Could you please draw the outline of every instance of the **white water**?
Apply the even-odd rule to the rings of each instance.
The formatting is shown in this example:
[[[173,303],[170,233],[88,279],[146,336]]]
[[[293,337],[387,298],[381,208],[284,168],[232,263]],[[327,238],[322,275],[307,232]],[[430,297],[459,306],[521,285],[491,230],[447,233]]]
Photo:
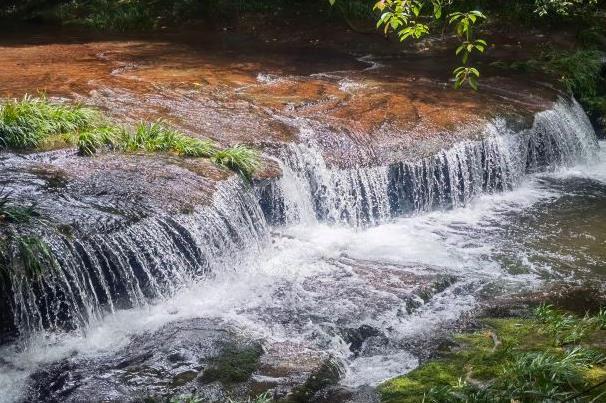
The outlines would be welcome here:
[[[291,192],[286,201],[293,203],[287,225],[281,228],[252,256],[243,254],[225,270],[214,270],[213,277],[181,289],[155,304],[117,311],[104,317],[93,315],[91,323],[80,332],[38,334],[24,350],[15,345],[3,347],[0,353],[4,360],[0,377],[0,401],[15,401],[20,396],[26,375],[41,365],[76,353],[84,356],[113,351],[125,345],[132,335],[154,330],[174,320],[198,317],[217,317],[228,321],[254,336],[266,338],[267,343],[286,340],[311,348],[330,352],[345,363],[344,384],[354,386],[366,384],[373,385],[387,378],[409,371],[417,365],[417,358],[406,350],[407,343],[439,330],[445,322],[454,321],[477,304],[477,293],[487,286],[497,284],[505,289],[516,290],[535,287],[541,282],[541,274],[529,269],[527,274],[512,275],[491,255],[499,249],[499,242],[484,235],[505,224],[511,215],[528,209],[538,202],[545,202],[563,196],[560,190],[545,187],[540,178],[547,176],[558,179],[581,176],[606,183],[606,145],[602,144],[599,161],[519,178],[512,191],[466,197],[465,203],[450,210],[427,212],[389,221],[389,215],[385,211],[386,201],[377,190],[386,186],[382,179],[387,174],[378,167],[372,175],[356,172],[332,172],[321,165],[305,170],[316,176],[315,180],[334,185],[323,199],[334,224],[327,224],[318,219],[307,183],[294,169],[282,185],[283,192]],[[337,321],[353,329],[365,323],[383,331],[390,341],[380,348],[368,348],[355,357],[349,350],[340,333]],[[441,276],[456,276],[456,282],[438,292],[427,302],[417,299],[420,305],[409,314],[404,314],[419,287],[406,281],[410,278],[437,278]],[[377,225],[367,228],[346,225],[339,212],[363,211],[362,203],[375,204],[373,210],[384,213],[373,216]],[[366,201],[351,195],[350,188],[360,183],[369,189],[363,193],[371,197]],[[353,223],[365,221],[354,214]]]

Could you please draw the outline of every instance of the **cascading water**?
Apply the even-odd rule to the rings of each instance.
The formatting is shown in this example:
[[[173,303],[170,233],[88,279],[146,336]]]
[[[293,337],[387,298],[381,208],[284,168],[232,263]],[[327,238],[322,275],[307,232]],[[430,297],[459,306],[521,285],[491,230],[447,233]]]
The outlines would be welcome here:
[[[86,328],[88,323],[116,310],[142,306],[154,300],[167,298],[179,289],[199,280],[204,274],[228,269],[235,264],[234,257],[240,256],[243,250],[252,251],[260,248],[268,234],[265,221],[252,192],[245,190],[238,180],[232,179],[220,186],[215,193],[212,205],[175,217],[150,217],[119,231],[109,234],[97,234],[80,239],[53,232],[44,237],[52,256],[51,268],[42,276],[27,276],[20,270],[8,270],[15,324],[22,335],[45,329],[63,329]]]
[[[597,143],[593,129],[581,106],[576,101],[560,99],[551,110],[538,113],[531,128],[517,133],[508,128],[505,121],[498,119],[486,126],[482,140],[462,142],[429,158],[384,166],[350,169],[328,169],[319,149],[313,145],[289,145],[280,157],[283,176],[271,190],[261,195],[269,221],[290,224],[299,222],[310,223],[322,221],[360,226],[373,225],[403,214],[427,212],[439,208],[451,208],[464,206],[481,193],[491,193],[513,189],[526,174],[589,160],[596,155]],[[309,130],[306,125],[301,130]]]
[[[16,347],[5,354],[11,366],[5,377],[0,375],[0,387],[15,389],[39,363],[64,357],[76,349],[88,355],[116,347],[107,340],[116,338],[116,346],[123,346],[129,335],[153,330],[165,322],[196,317],[216,317],[233,322],[267,340],[298,342],[307,348],[328,351],[347,365],[344,383],[351,386],[372,384],[415,367],[417,360],[405,347],[444,321],[452,321],[474,306],[478,290],[491,281],[520,282],[535,281],[536,272],[512,277],[493,255],[484,227],[499,228],[500,206],[523,209],[550,194],[528,174],[589,161],[599,152],[595,134],[578,103],[561,100],[550,110],[537,114],[531,129],[514,133],[499,119],[488,125],[483,140],[463,142],[432,157],[380,167],[349,169],[329,168],[313,143],[287,146],[279,157],[283,177],[254,191],[233,179],[218,188],[212,204],[184,215],[147,218],[122,230],[78,239],[53,234],[46,238],[58,265],[36,285],[22,277],[11,279],[15,320],[22,331],[32,333],[44,328],[82,328],[88,336],[69,336],[43,354],[47,341],[43,341],[34,360],[31,353]],[[375,334],[353,350],[347,335],[369,325]],[[269,223],[278,224],[271,236]]]

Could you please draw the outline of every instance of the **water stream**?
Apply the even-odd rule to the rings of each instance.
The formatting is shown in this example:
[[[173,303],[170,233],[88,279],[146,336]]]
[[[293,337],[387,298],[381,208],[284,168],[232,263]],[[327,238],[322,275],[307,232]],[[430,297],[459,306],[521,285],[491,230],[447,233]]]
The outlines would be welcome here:
[[[210,205],[175,217],[151,217],[110,235],[98,234],[82,240],[51,234],[48,241],[59,263],[58,269],[36,286],[14,278],[13,297],[15,324],[28,339],[0,347],[0,379],[1,401],[18,401],[28,375],[45,363],[76,354],[83,357],[103,355],[125,346],[133,335],[151,332],[172,321],[199,317],[220,318],[234,325],[242,332],[270,343],[286,341],[331,354],[343,369],[342,384],[353,387],[374,384],[412,369],[419,363],[413,347],[473,309],[483,298],[535,289],[548,280],[574,281],[604,277],[606,231],[603,225],[589,225],[572,219],[591,210],[593,222],[606,222],[606,143],[599,143],[580,105],[561,99],[553,109],[538,114],[531,129],[515,133],[499,118],[486,127],[484,139],[464,142],[429,158],[386,166],[346,169],[329,168],[313,140],[286,147],[277,157],[283,172],[282,178],[262,188],[252,189],[232,179],[220,187]],[[347,331],[369,325],[376,332],[355,349],[347,342]],[[302,139],[309,127],[301,121]]]

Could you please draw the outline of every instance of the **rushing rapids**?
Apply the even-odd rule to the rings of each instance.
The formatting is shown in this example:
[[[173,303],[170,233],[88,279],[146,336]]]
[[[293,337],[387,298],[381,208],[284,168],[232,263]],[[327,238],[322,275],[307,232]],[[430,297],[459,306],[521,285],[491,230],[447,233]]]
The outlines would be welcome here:
[[[329,167],[313,142],[286,146],[276,157],[282,169],[282,177],[250,187],[233,178],[219,186],[211,203],[183,214],[145,217],[126,227],[80,238],[47,230],[42,234],[51,251],[54,267],[41,277],[27,278],[17,271],[10,272],[10,307],[22,341],[29,337],[29,345],[12,344],[4,348],[8,369],[0,380],[1,388],[17,388],[39,364],[64,357],[74,349],[90,354],[119,348],[107,340],[98,345],[100,338],[115,339],[118,347],[124,347],[129,335],[157,330],[160,325],[174,320],[208,316],[226,319],[270,342],[289,340],[315,350],[328,351],[345,366],[341,373],[344,384],[354,387],[375,383],[413,368],[418,363],[410,341],[441,323],[455,320],[475,305],[478,291],[497,280],[505,290],[513,284],[532,284],[538,273],[513,276],[490,255],[471,234],[481,229],[483,219],[461,217],[467,212],[496,221],[501,201],[521,210],[556,193],[542,187],[535,177],[539,173],[592,162],[599,153],[598,141],[585,113],[576,102],[561,99],[549,110],[536,114],[532,128],[514,133],[502,119],[493,120],[479,140],[462,142],[431,157],[383,166],[342,169]],[[67,329],[66,337],[51,343],[50,354],[39,353],[48,342],[38,336]],[[17,400],[19,392],[2,398]],[[374,329],[362,337],[364,326]]]

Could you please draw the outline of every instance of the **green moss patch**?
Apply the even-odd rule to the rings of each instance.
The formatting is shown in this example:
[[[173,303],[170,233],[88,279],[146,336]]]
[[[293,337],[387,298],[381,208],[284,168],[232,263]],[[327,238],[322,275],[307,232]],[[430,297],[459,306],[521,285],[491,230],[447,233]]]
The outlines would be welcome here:
[[[232,345],[226,345],[222,353],[210,362],[209,367],[204,370],[201,379],[202,382],[207,383],[218,381],[225,385],[244,382],[248,380],[252,374],[259,366],[259,360],[263,352],[260,345],[255,345],[247,347],[240,347]]]
[[[493,402],[509,402],[562,401],[570,398],[576,401],[597,401],[601,398],[606,398],[606,386],[599,383],[606,381],[606,346],[604,342],[606,338],[606,310],[594,316],[580,317],[556,310],[550,306],[544,306],[537,309],[531,319],[487,319],[482,322],[483,329],[473,333],[456,336],[457,347],[445,353],[438,359],[427,363],[408,374],[386,382],[378,387],[383,402],[468,402],[472,401]]]

